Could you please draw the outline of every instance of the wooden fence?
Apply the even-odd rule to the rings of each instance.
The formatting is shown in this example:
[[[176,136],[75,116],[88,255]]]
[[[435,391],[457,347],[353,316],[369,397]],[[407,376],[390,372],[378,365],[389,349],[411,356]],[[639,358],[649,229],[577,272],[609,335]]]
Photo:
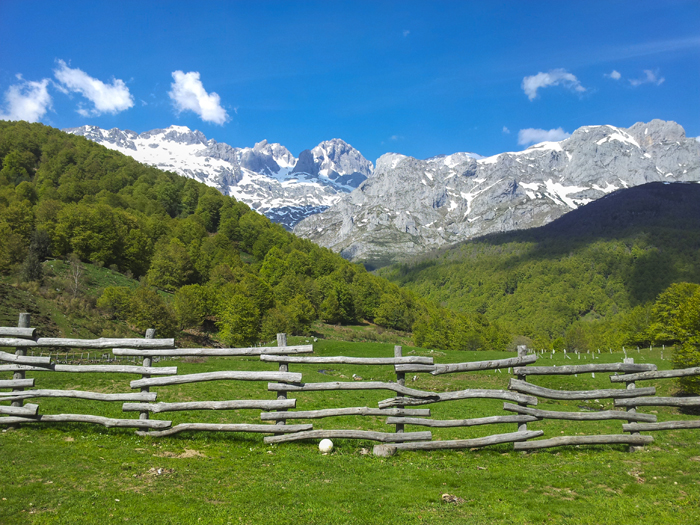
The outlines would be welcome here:
[[[176,348],[173,339],[156,339],[153,330],[148,330],[145,339],[80,339],[40,338],[30,324],[30,314],[21,314],[18,327],[0,328],[0,347],[15,347],[15,353],[0,352],[0,372],[13,372],[13,379],[0,379],[0,389],[11,389],[0,396],[0,408],[0,425],[16,426],[28,423],[84,422],[112,427],[135,428],[138,434],[159,437],[186,431],[217,431],[265,433],[264,443],[280,443],[308,439],[332,438],[369,440],[392,444],[388,447],[375,447],[378,454],[400,450],[423,450],[473,448],[512,442],[515,450],[531,450],[565,445],[626,444],[633,449],[653,442],[653,437],[640,432],[700,428],[700,420],[657,422],[656,415],[636,412],[639,406],[700,406],[700,397],[675,398],[657,397],[655,387],[637,387],[636,382],[700,374],[700,367],[681,370],[659,371],[654,364],[636,364],[630,359],[617,363],[558,366],[532,366],[539,357],[519,347],[517,358],[449,364],[434,363],[432,357],[403,356],[401,346],[395,346],[393,358],[326,357],[307,355],[313,352],[312,345],[288,346],[285,334],[278,334],[278,347],[264,347],[211,349],[205,348]],[[156,402],[157,394],[151,388],[220,380],[265,381],[276,399],[245,399],[217,401]],[[513,368],[508,390],[480,389],[434,392],[408,388],[405,383],[406,374],[429,373],[435,375]],[[73,373],[95,372],[141,375],[130,383],[131,392],[109,393],[35,388],[35,378],[25,378],[26,373],[38,371]],[[396,382],[356,381],[304,383],[301,373],[289,372],[297,364],[385,365],[394,367]],[[221,371],[179,375],[176,366],[152,366],[154,359],[185,357],[217,357],[258,356],[262,362],[277,366],[277,371]],[[349,390],[387,390],[395,395],[379,402],[377,407],[345,407],[295,411],[297,400],[288,398],[288,393],[342,391]],[[23,401],[46,397],[121,402],[124,412],[138,413],[138,418],[110,418],[87,414],[39,414],[39,405]],[[543,430],[528,430],[527,424],[543,420],[581,421],[624,420],[620,435],[575,435],[536,439],[544,435]],[[495,399],[504,401],[502,414],[476,418],[442,420],[430,419],[431,411],[427,408],[412,408],[440,402],[467,399]],[[174,423],[169,420],[151,419],[152,414],[186,411],[260,409],[261,424],[233,423]],[[624,382],[624,388],[570,391],[548,389],[528,381],[533,376],[574,375],[585,373],[610,373],[613,386]],[[115,358],[130,359],[141,364],[62,364],[48,356],[27,355],[27,349],[110,349]],[[405,431],[405,425],[439,428],[469,427],[505,423],[517,425],[515,431],[471,439],[433,440],[431,431]],[[380,416],[396,428],[392,432],[346,429],[315,429],[312,423],[289,424],[296,420],[311,421],[340,416]],[[570,412],[537,408],[538,400],[586,400],[613,399],[616,410]]]

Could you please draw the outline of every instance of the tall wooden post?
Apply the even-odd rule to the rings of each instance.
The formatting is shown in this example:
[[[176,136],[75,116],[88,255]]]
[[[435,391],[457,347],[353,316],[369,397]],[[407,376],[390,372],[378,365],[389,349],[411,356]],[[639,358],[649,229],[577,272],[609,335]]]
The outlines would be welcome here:
[[[31,323],[31,313],[19,313],[18,326],[20,328],[29,328]],[[19,370],[14,372],[13,377],[14,380],[18,380],[25,379],[25,371]],[[15,351],[15,355],[20,356],[26,356],[26,349],[17,347]],[[11,406],[15,407],[19,407],[23,406],[23,400],[12,401]],[[24,387],[13,387],[13,392],[23,391]],[[15,429],[19,428],[19,424],[8,427],[11,429]]]
[[[152,328],[146,330],[145,339],[155,339],[156,330]],[[152,367],[152,356],[148,356],[143,358],[142,366],[147,367]],[[145,410],[140,412],[139,419],[144,420],[149,419],[150,415],[149,411]],[[141,392],[149,392],[149,387],[147,386],[145,387],[141,387]],[[152,376],[149,374],[143,374],[142,378],[149,378]]]
[[[631,390],[636,389],[636,385],[634,381],[626,382],[626,389]],[[630,445],[629,450],[630,452],[634,452],[642,449],[644,447]],[[629,364],[634,364],[634,358],[628,358],[624,358],[624,363]],[[630,406],[625,411],[632,413],[636,413],[636,407]],[[631,432],[630,435],[639,435],[639,432]],[[628,423],[632,423],[635,421],[628,420]]]
[[[396,372],[397,380],[397,384],[401,386],[405,386],[405,372]],[[394,357],[398,358],[402,357],[402,347],[398,345],[394,347]],[[396,423],[396,433],[404,433],[404,423]],[[406,405],[398,405],[398,409],[403,409]],[[396,397],[404,397],[404,394],[399,393]]]
[[[277,333],[277,347],[287,347],[287,333]],[[287,363],[279,363],[279,372],[288,372],[289,367]],[[279,400],[287,400],[287,393],[283,391],[279,391],[277,398]],[[286,420],[282,419],[278,419],[275,425],[286,425]],[[281,409],[277,411],[279,412],[288,411],[285,409]],[[279,433],[275,435],[282,435]]]
[[[526,345],[517,345],[517,357],[526,357],[528,352]],[[527,431],[527,423],[519,423],[518,426],[518,431]],[[518,375],[517,378],[521,381],[527,381],[527,375]],[[527,403],[520,402],[519,405],[522,406],[527,406]]]

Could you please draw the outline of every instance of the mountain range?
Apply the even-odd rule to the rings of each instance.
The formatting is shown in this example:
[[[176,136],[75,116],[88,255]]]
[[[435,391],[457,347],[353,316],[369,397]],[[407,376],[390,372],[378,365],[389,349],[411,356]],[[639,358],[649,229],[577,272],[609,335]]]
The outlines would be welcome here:
[[[339,200],[340,196],[356,188],[373,173],[374,165],[350,145],[339,139],[324,141],[312,149],[302,151],[296,159],[285,146],[263,140],[253,147],[239,148],[207,138],[202,133],[183,126],[171,126],[165,129],[156,129],[138,134],[132,131],[115,128],[108,130],[86,125],[78,128],[70,128],[62,131],[81,136],[132,157],[140,162],[189,177],[217,188],[225,195],[232,196],[290,230],[300,219],[324,210]]]
[[[615,191],[651,182],[700,181],[700,143],[693,138],[686,138],[684,129],[675,122],[655,120],[648,123],[638,123],[627,129],[607,125],[581,127],[565,140],[537,144],[519,152],[504,153],[486,158],[457,154],[422,160],[391,153],[378,158],[373,176],[321,214],[308,217],[295,226],[295,233],[341,253],[345,258],[378,267],[444,246],[487,234],[542,226],[570,211]]]

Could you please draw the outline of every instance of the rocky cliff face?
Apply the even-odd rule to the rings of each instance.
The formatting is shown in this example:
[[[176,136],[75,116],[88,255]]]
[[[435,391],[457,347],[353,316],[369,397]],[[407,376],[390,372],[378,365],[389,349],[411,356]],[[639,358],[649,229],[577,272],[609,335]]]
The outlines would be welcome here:
[[[207,138],[200,132],[181,126],[172,126],[166,129],[157,129],[139,134],[128,130],[105,130],[92,125],[63,130],[84,137],[130,156],[141,162],[196,179],[220,190],[223,194],[233,196],[288,228],[292,227],[304,217],[324,210],[339,200],[342,195],[351,191],[373,173],[373,165],[351,146],[338,138],[323,142],[311,150],[305,150],[297,160],[284,146],[263,140],[251,148],[239,148]]]
[[[462,153],[424,160],[388,153],[378,160],[373,176],[321,214],[310,216],[295,226],[294,232],[341,253],[346,258],[378,266],[449,244],[490,233],[541,226],[568,212],[618,189],[656,181],[700,181],[700,142],[686,138],[683,128],[676,123],[655,120],[649,123],[639,123],[627,129],[610,126],[589,126],[580,128],[564,141],[540,143],[520,152],[505,153],[486,158]]]

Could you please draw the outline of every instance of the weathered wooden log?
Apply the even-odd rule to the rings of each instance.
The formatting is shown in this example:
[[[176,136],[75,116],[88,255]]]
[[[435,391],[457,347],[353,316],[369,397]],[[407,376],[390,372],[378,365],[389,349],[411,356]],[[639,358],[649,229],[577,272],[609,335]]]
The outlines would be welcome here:
[[[130,374],[171,375],[177,374],[177,367],[149,367],[126,365],[74,365],[52,364],[47,366],[13,365],[0,365],[0,371],[9,371],[13,370],[30,371],[43,371],[69,373],[119,373]]]
[[[0,414],[4,414],[14,416],[23,416],[27,417],[36,416],[38,412],[39,405],[35,404],[27,404],[25,405],[16,407],[14,406],[0,406]]]
[[[536,362],[537,358],[535,354],[525,356],[496,360],[470,362],[449,364],[437,364],[435,371],[432,372],[432,375],[438,375],[447,373],[464,372],[483,370],[506,368],[518,365],[523,365]]]
[[[91,415],[79,414],[61,414],[59,415],[40,415],[33,418],[25,417],[6,417],[0,418],[0,424],[33,423],[55,423],[80,422],[98,424],[110,428],[166,428],[171,426],[172,421],[128,419],[117,419]]]
[[[436,393],[434,397],[418,399],[419,398],[392,398],[381,401],[377,404],[381,408],[387,408],[395,406],[413,406],[433,403],[442,401],[446,401],[468,399],[497,399],[533,405],[537,405],[538,399],[535,397],[502,390],[478,389],[466,389],[468,390],[440,393]]]
[[[650,364],[613,363],[604,363],[600,364],[575,365],[555,366],[519,367],[514,369],[514,375],[570,375],[587,373],[628,372],[635,372],[656,370],[656,365]]]
[[[619,375],[610,377],[611,382],[630,382],[634,381],[658,379],[682,377],[697,375],[700,375],[700,367],[693,367],[684,369],[657,371],[653,371],[631,374]]]
[[[348,408],[314,410],[279,413],[271,412],[263,412],[260,416],[262,420],[297,419],[315,419],[340,416],[399,416],[403,415],[410,416],[430,416],[430,409],[376,409],[365,407],[350,407]]]
[[[303,383],[299,385],[294,385],[270,383],[267,390],[274,391],[284,391],[288,392],[309,391],[359,390],[390,390],[402,394],[423,398],[432,397],[437,397],[437,393],[422,391],[409,388],[395,383],[372,381],[362,381],[354,382],[347,381],[343,382]]]
[[[34,387],[35,379],[31,377],[30,379],[8,380],[0,380],[0,388],[29,388]],[[0,396],[4,394],[10,394],[2,392],[4,393],[0,393]]]
[[[632,413],[623,411],[615,411],[609,410],[605,411],[583,412],[571,412],[549,411],[520,406],[508,403],[504,403],[504,410],[530,415],[542,419],[575,420],[583,421],[604,420],[620,420],[635,421],[654,422],[658,418],[653,414]]]
[[[413,364],[400,364],[394,366],[395,372],[400,373],[414,373],[419,372],[421,373],[426,372],[430,373],[434,371],[437,365]]]
[[[36,328],[10,327],[0,327],[0,338],[9,338],[32,339],[32,340],[36,339]]]
[[[404,433],[387,433],[371,431],[353,430],[312,430],[283,436],[268,436],[264,438],[264,443],[268,444],[294,441],[308,439],[360,439],[392,443],[397,442],[431,440],[433,435],[429,431]]]
[[[297,345],[295,346],[272,347],[230,348],[217,349],[213,348],[185,348],[162,350],[139,350],[127,348],[114,348],[112,351],[115,356],[139,356],[143,357],[170,356],[176,357],[199,356],[219,357],[230,356],[246,356],[298,354],[313,352],[313,345]]]
[[[35,341],[26,339],[12,338],[0,338],[0,347],[12,346],[15,347],[49,347],[72,348],[101,349],[111,349],[116,347],[152,349],[162,349],[174,347],[174,339],[139,339],[135,338],[131,339],[126,338],[122,339],[116,338],[82,339],[48,338],[40,338]]]
[[[289,356],[267,355],[261,355],[261,361],[269,362],[311,364],[344,364],[367,365],[387,365],[410,364],[418,364],[433,365],[433,358],[416,356],[385,358],[364,358],[340,356]]]
[[[622,435],[591,435],[587,436],[562,436],[548,439],[524,442],[514,444],[514,450],[518,451],[531,450],[570,445],[593,445],[616,444],[625,444],[637,446],[641,446],[649,444],[653,442],[653,436],[636,435],[632,436]]]
[[[86,391],[68,390],[44,389],[42,390],[31,390],[20,392],[14,392],[0,393],[0,401],[11,400],[18,400],[42,397],[59,398],[70,398],[91,400],[104,401],[117,401],[121,402],[130,401],[139,402],[137,401],[148,402],[156,401],[157,393],[120,393],[108,394]]]
[[[567,400],[578,400],[608,398],[628,398],[638,396],[651,396],[655,395],[656,391],[655,387],[640,388],[635,390],[615,389],[588,390],[586,391],[565,391],[550,389],[534,385],[530,383],[511,378],[509,382],[509,389],[523,393],[530,394],[548,399]]]
[[[652,406],[672,406],[677,407],[700,406],[700,396],[694,396],[690,397],[653,397],[645,398],[617,399],[614,401],[615,406],[625,407]],[[634,389],[632,393],[639,393],[641,389]]]
[[[220,424],[198,423],[183,423],[175,426],[167,430],[155,432],[137,432],[138,435],[144,436],[161,437],[176,434],[185,431],[207,431],[230,432],[274,433],[287,432],[291,433],[309,430],[313,428],[312,424],[289,425],[282,426],[270,425],[238,424]]]
[[[154,378],[135,380],[130,383],[131,388],[138,388],[146,386],[161,386],[219,380],[269,381],[280,381],[297,382],[301,381],[302,373],[286,373],[261,371],[257,372],[247,371],[221,371],[219,372],[213,372]]]
[[[387,418],[386,424],[397,424],[397,423],[440,428],[466,427],[482,425],[508,423],[525,423],[539,420],[539,418],[527,415],[520,415],[518,416],[494,416],[470,419],[450,420],[439,420],[405,417],[391,417]]]
[[[622,427],[624,432],[633,432],[654,431],[663,430],[686,429],[691,429],[700,428],[700,420],[689,420],[687,421],[666,421],[662,422],[641,424],[637,423],[623,424]]]
[[[474,448],[505,443],[513,443],[541,436],[545,433],[541,430],[537,431],[522,431],[503,434],[499,434],[478,438],[457,440],[434,441],[411,443],[404,443],[393,445],[399,450],[428,450],[453,449]]]
[[[156,404],[140,403],[125,403],[122,408],[123,412],[134,411],[146,411],[156,413],[177,411],[198,410],[224,410],[253,409],[268,410],[293,408],[297,405],[295,398],[282,401],[274,400],[241,400],[219,401],[208,401],[190,402],[168,403],[161,402]]]
[[[0,361],[5,362],[21,364],[32,365],[50,365],[50,357],[28,356],[22,356],[8,353],[0,351]]]

